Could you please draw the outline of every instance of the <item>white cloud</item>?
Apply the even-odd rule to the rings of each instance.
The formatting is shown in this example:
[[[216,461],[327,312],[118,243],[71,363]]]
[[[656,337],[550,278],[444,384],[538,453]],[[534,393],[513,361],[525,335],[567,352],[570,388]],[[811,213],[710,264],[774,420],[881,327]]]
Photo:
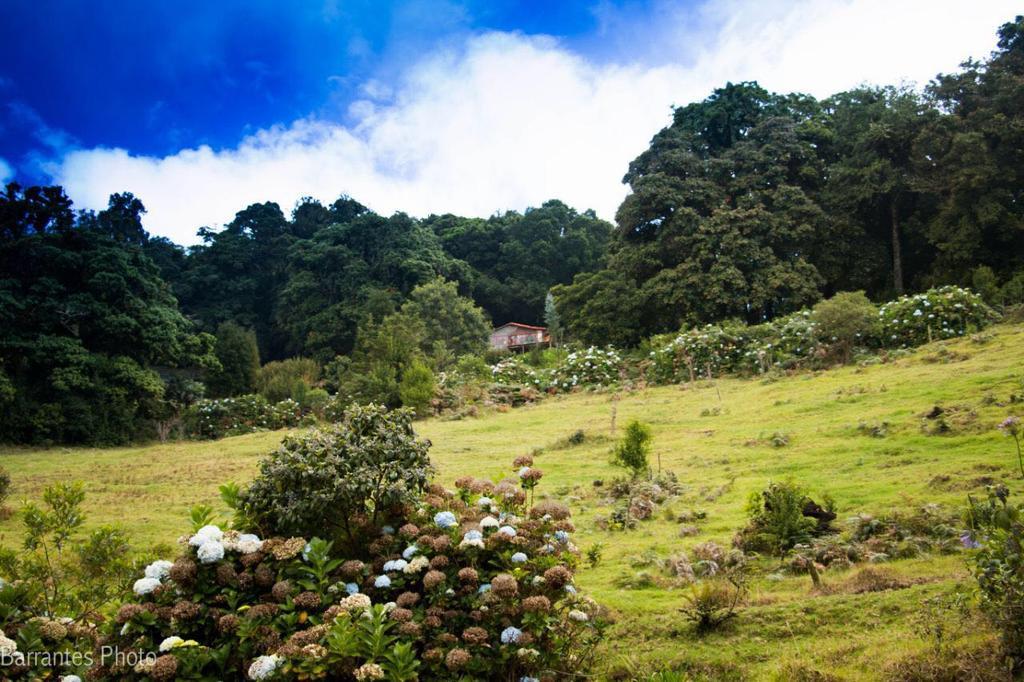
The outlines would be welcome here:
[[[0,185],[3,185],[12,179],[14,175],[14,170],[6,160],[0,157]]]
[[[636,62],[592,63],[551,38],[504,33],[482,34],[421,59],[397,83],[368,82],[362,90],[368,98],[350,106],[351,125],[309,118],[251,135],[232,150],[187,149],[163,158],[136,156],[124,150],[99,148],[71,151],[51,171],[79,206],[100,208],[112,191],[133,191],[148,206],[147,229],[190,244],[199,225],[220,226],[250,202],[274,200],[287,211],[300,196],[311,195],[328,202],[344,192],[382,213],[404,210],[416,216],[441,211],[484,216],[506,209],[521,209],[557,197],[610,219],[627,190],[620,182],[630,160],[645,148],[652,134],[669,122],[671,105],[698,100],[728,80],[757,80],[774,91],[800,90],[822,96],[862,83],[927,82],[936,72],[953,70],[967,56],[983,57],[994,48],[996,27],[1013,16],[1015,2],[999,0],[968,4],[957,0],[808,0],[798,3],[733,0],[710,3],[687,15],[678,10],[657,12],[647,25],[630,26],[631,41],[648,37]]]

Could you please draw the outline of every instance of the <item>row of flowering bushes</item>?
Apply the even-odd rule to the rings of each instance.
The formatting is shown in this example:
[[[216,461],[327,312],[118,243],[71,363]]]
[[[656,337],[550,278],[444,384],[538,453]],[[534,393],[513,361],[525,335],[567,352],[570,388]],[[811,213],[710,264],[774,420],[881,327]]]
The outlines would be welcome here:
[[[761,325],[748,326],[740,324],[710,325],[685,331],[664,342],[649,353],[648,380],[657,383],[672,383],[702,376],[729,373],[760,373],[777,366],[788,368],[825,358],[832,339],[815,321],[812,311],[805,310]],[[954,286],[945,286],[884,304],[878,308],[878,325],[857,337],[857,345],[869,349],[908,348],[936,340],[958,337],[983,328],[995,321],[999,316],[972,291]]]
[[[247,490],[225,485],[224,496],[236,514],[229,524],[214,524],[210,510],[194,510],[192,533],[181,538],[179,556],[151,562],[131,585],[131,593],[106,622],[87,632],[86,651],[118,651],[118,656],[95,655],[47,672],[92,679],[411,680],[485,679],[542,682],[585,673],[606,624],[601,608],[576,592],[573,574],[578,560],[568,508],[559,503],[532,500],[542,473],[527,456],[514,461],[513,474],[499,482],[462,477],[451,491],[429,481],[428,441],[418,440],[411,428],[411,413],[370,406],[350,408],[341,424],[290,439],[261,465],[261,473]],[[40,654],[51,649],[51,640],[34,636],[40,626],[0,616],[6,630],[0,646],[15,662],[4,669],[3,679],[36,679]],[[305,460],[301,472],[291,465]]]
[[[324,392],[324,399],[319,401],[309,401],[305,406],[290,398],[274,403],[259,394],[250,394],[220,399],[202,399],[191,405],[184,416],[184,433],[189,438],[214,439],[259,431],[313,425],[319,420],[338,421],[349,401],[337,396],[328,396]]]
[[[623,364],[623,357],[612,347],[603,348],[591,346],[585,349],[568,353],[559,365],[551,369],[537,369],[530,366],[519,356],[514,356],[504,359],[492,367],[492,377],[495,383],[503,385],[518,385],[531,386],[541,390],[569,391],[578,387],[589,387],[608,386],[618,382]]]

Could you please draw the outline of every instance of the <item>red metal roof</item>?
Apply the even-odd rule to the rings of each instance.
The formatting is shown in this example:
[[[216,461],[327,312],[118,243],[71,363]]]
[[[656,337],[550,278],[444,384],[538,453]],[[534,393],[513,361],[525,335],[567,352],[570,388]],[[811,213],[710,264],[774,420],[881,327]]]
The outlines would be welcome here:
[[[505,327],[512,326],[522,328],[535,330],[546,331],[546,327],[530,325],[522,323],[513,322],[509,322],[494,328],[494,332]]]

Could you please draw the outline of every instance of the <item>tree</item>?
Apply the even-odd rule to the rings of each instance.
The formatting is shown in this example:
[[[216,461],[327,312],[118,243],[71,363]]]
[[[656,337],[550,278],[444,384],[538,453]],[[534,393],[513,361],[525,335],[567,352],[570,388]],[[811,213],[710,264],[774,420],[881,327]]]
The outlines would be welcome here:
[[[867,286],[877,294],[887,293],[888,287],[899,296],[904,292],[908,280],[921,275],[931,261],[931,251],[923,239],[923,228],[934,200],[919,190],[916,180],[915,143],[921,130],[939,115],[913,89],[892,87],[876,88],[865,87],[834,95],[823,103],[827,112],[833,162],[829,165],[827,186],[823,193],[823,201],[830,214],[847,233],[843,239],[861,241],[861,248],[847,252],[840,268],[859,277],[857,281],[838,272],[844,286]],[[884,262],[879,256],[888,252],[889,267],[880,271],[876,268]],[[887,282],[879,276],[887,271]]]
[[[820,108],[812,98],[796,95],[773,95],[751,82],[718,88],[707,100],[676,109],[673,124],[655,135],[649,148],[632,162],[624,179],[632,190],[619,208],[607,266],[614,274],[598,280],[585,278],[555,294],[556,298],[583,300],[571,288],[601,283],[618,295],[632,288],[638,327],[627,334],[633,339],[677,328],[681,325],[735,318],[757,322],[793,311],[818,299],[821,277],[808,258],[813,243],[825,230],[827,220],[814,198],[824,175],[818,152]],[[564,322],[569,330],[589,324],[560,306]]]
[[[411,409],[419,416],[424,416],[429,413],[429,408],[434,397],[435,385],[434,376],[429,367],[419,361],[414,361],[404,373],[399,386],[399,395],[403,406]]]
[[[927,95],[934,108],[949,114],[935,118],[922,132],[915,146],[920,189],[938,197],[937,213],[927,223],[927,238],[939,253],[933,268],[933,278],[938,282],[967,281],[971,270],[979,264],[989,265],[1001,279],[1009,279],[1020,266],[1020,255],[1024,248],[1024,206],[1020,189],[1024,184],[1024,15],[1000,27],[997,49],[986,62],[967,61],[960,72],[940,76],[928,86]]]
[[[221,368],[208,372],[207,383],[211,397],[227,397],[251,393],[255,390],[260,368],[259,353],[255,334],[252,330],[248,330],[233,322],[224,322],[217,329],[215,352]]]
[[[414,319],[422,327],[421,350],[428,354],[439,342],[447,352],[454,355],[479,354],[485,350],[491,327],[482,309],[475,305],[472,300],[459,295],[456,283],[438,277],[413,289],[408,299],[401,307],[401,314]]]
[[[564,321],[565,335],[584,344],[599,345],[611,344],[619,346],[635,344],[639,341],[643,332],[641,321],[641,298],[636,286],[620,273],[610,270],[604,270],[594,273],[584,273],[577,276],[572,285],[556,285],[551,291],[559,315]]]
[[[648,425],[634,419],[627,424],[623,438],[617,445],[614,451],[613,459],[614,463],[628,469],[634,479],[649,470],[648,457],[651,448],[652,434]]]
[[[425,221],[439,237],[444,248],[454,257],[464,261],[474,270],[466,276],[472,295],[496,323],[515,321],[535,324],[542,322],[547,291],[555,284],[569,284],[577,274],[598,269],[603,263],[612,226],[596,217],[593,211],[578,212],[557,200],[549,200],[539,207],[527,209],[524,213],[510,212],[485,220],[448,215],[432,216]]]
[[[561,340],[562,334],[562,326],[560,317],[558,313],[553,294],[549,290],[545,299],[544,322],[548,329],[550,339],[553,346],[557,346]]]

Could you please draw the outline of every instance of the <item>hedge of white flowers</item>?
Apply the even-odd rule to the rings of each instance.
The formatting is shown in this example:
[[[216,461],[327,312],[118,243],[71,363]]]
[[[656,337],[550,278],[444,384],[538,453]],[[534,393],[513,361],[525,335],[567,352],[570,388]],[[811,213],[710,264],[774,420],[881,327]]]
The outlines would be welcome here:
[[[212,439],[264,430],[269,430],[299,426],[304,415],[299,403],[291,399],[286,399],[277,403],[270,403],[260,394],[250,394],[228,398],[199,400],[191,407],[185,418],[186,432],[190,437]]]
[[[524,385],[533,386],[541,389],[546,388],[546,377],[523,361],[520,356],[512,356],[502,360],[491,368],[493,381],[498,384],[509,385]]]
[[[944,286],[919,294],[903,297],[880,306],[879,313],[881,323],[880,342],[885,347],[913,347],[934,340],[946,339],[964,335],[983,328],[996,320],[998,316],[978,295],[967,289],[954,286]]]
[[[609,386],[619,381],[619,372],[623,362],[621,355],[611,346],[603,348],[591,346],[585,350],[570,352],[562,363],[554,370],[551,380],[553,386],[565,392],[577,387]]]
[[[791,367],[814,360],[822,349],[823,340],[819,339],[811,310],[802,310],[785,317],[758,325],[710,325],[685,331],[667,340],[662,339],[649,354],[648,380],[657,383],[670,383],[730,373],[762,373],[774,367]],[[957,337],[983,328],[996,320],[999,316],[971,291],[956,286],[946,286],[884,304],[879,309],[880,326],[877,335],[861,339],[860,345],[871,348],[903,348],[917,346],[931,341]]]

